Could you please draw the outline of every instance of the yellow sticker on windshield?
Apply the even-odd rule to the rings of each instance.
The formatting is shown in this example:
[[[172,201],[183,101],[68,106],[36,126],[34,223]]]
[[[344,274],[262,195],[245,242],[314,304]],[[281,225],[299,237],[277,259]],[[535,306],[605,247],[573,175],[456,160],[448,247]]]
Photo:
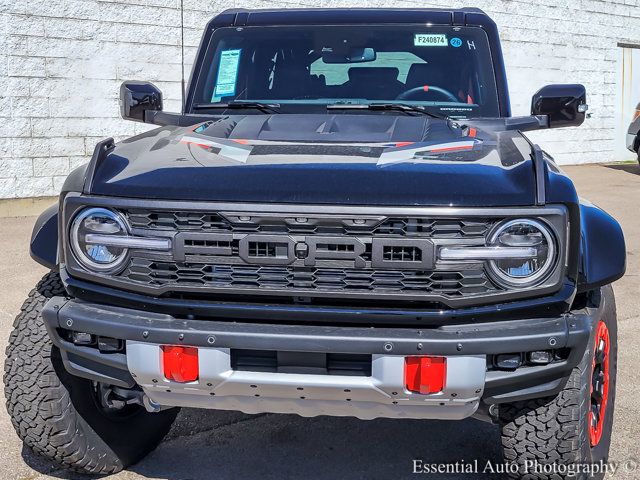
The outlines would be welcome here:
[[[445,34],[414,34],[414,46],[429,47],[446,47],[448,44],[447,38]]]

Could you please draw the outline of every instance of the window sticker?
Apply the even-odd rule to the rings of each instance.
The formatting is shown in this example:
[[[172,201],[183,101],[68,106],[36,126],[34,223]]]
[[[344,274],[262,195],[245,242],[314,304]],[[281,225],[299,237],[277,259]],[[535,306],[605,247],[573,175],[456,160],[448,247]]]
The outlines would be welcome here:
[[[447,38],[445,34],[414,34],[414,46],[427,47],[444,47],[448,46],[448,42]]]
[[[235,94],[238,71],[241,52],[241,49],[237,49],[233,50],[224,50],[221,52],[216,83],[213,96],[211,101],[216,101],[216,98],[224,96],[231,96]]]
[[[461,47],[463,42],[462,41],[460,38],[456,37],[455,37],[450,40],[450,44],[454,47],[457,48]]]

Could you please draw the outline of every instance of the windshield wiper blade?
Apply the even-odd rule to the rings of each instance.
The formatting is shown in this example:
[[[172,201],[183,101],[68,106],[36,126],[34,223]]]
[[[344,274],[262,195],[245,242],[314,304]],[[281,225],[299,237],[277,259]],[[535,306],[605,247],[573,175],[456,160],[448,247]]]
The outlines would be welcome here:
[[[338,103],[327,105],[327,109],[331,110],[333,109],[340,110],[338,109],[371,110],[394,110],[409,113],[413,112],[423,114],[435,118],[445,120],[450,120],[447,116],[434,113],[421,106],[399,103],[381,103],[359,104]]]
[[[226,103],[211,103],[195,104],[193,108],[196,110],[213,109],[256,109],[266,113],[279,113],[280,104],[276,103],[270,104],[257,102],[233,101]]]
[[[435,113],[430,111],[426,108],[422,106],[400,103],[374,103],[369,105],[372,110],[395,110],[421,113],[431,117],[448,121],[449,117],[445,115]]]

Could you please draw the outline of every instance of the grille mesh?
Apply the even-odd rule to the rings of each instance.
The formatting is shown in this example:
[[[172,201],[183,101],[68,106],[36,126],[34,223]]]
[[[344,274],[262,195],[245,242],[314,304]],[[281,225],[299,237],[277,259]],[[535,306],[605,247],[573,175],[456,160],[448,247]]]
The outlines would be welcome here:
[[[130,210],[126,212],[132,227],[154,230],[220,232],[236,231],[240,232],[304,234],[309,233],[346,235],[353,234],[369,234],[399,236],[419,235],[424,237],[441,238],[468,238],[485,236],[492,225],[491,221],[485,219],[473,220],[414,218],[387,218],[375,225],[342,224],[336,221],[317,224],[292,224],[280,219],[272,219],[262,224],[250,221],[233,223],[216,212],[178,212]]]
[[[457,296],[488,293],[494,289],[482,269],[425,272],[388,270],[301,267],[279,266],[212,265],[200,263],[179,264],[171,262],[162,262],[135,257],[122,275],[131,281],[138,282],[153,286],[178,285],[203,287],[264,289],[288,289],[320,291],[398,292],[406,292],[426,294],[435,293],[450,296]]]

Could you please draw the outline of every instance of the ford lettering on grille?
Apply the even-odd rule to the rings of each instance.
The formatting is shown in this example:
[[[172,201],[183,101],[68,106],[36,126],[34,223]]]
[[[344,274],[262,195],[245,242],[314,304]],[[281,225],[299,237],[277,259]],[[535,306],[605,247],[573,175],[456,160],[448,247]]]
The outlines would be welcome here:
[[[323,262],[339,261],[348,263],[350,267],[359,268],[422,270],[432,270],[434,266],[434,245],[429,239],[407,239],[364,237],[353,237],[253,234],[213,234],[193,232],[180,232],[174,239],[174,261],[185,262],[188,256],[206,255],[220,257],[237,257],[247,264],[266,265],[295,265],[313,267]]]

